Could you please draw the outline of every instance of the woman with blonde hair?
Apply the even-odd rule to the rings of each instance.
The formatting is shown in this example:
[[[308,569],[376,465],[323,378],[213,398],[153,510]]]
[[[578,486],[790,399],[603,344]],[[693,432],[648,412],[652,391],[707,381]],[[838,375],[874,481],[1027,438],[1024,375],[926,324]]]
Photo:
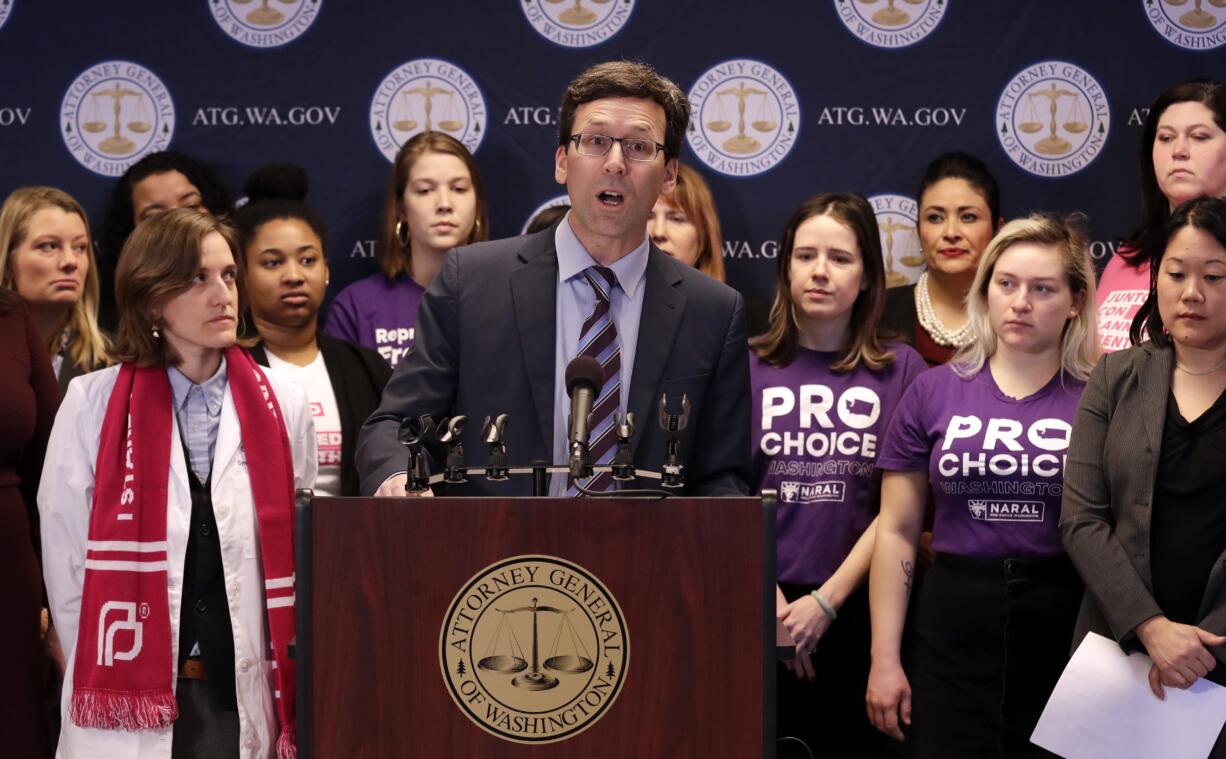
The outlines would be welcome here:
[[[99,279],[88,222],[84,211],[76,200],[63,191],[52,187],[35,186],[20,188],[11,193],[0,208],[0,283],[23,297],[30,316],[48,349],[62,394],[71,378],[110,364],[109,341],[98,327]]]
[[[395,158],[384,196],[383,219],[375,257],[380,271],[350,285],[335,296],[323,331],[334,337],[378,351],[393,368],[412,346],[417,312],[422,295],[438,273],[448,249],[488,239],[489,228],[485,193],[480,171],[471,153],[461,142],[443,133],[431,131],[417,134],[401,147]]]
[[[1029,744],[1029,736],[1066,660],[1083,586],[1062,546],[1058,527],[1065,453],[1080,395],[1100,353],[1095,324],[1093,271],[1084,234],[1066,219],[1036,215],[1007,223],[983,251],[966,303],[972,339],[949,363],[924,373],[909,387],[883,441],[877,464],[882,471],[882,504],[870,574],[872,661],[866,700],[871,721],[885,733],[908,742],[917,757],[964,757],[1002,754],[1007,757],[1047,755]],[[904,674],[900,649],[925,507],[930,497],[935,505],[932,546],[937,556],[919,591],[914,615],[912,671]]]

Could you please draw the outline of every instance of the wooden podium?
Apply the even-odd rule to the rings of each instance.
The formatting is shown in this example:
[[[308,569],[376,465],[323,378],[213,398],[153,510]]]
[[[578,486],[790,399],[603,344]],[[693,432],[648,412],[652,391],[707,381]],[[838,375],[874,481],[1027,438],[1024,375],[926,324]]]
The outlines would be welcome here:
[[[365,757],[578,757],[596,759],[773,756],[776,631],[774,616],[774,502],[768,498],[507,498],[314,499],[298,501],[298,748],[305,759]]]

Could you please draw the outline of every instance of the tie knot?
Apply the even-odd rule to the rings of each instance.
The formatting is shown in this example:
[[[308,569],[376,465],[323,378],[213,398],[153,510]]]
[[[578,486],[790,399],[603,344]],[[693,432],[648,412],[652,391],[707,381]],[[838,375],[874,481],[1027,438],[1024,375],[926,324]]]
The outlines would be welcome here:
[[[585,275],[591,285],[596,292],[597,297],[601,300],[608,302],[610,298],[611,289],[616,282],[616,275],[611,268],[599,266],[592,266],[585,270]]]

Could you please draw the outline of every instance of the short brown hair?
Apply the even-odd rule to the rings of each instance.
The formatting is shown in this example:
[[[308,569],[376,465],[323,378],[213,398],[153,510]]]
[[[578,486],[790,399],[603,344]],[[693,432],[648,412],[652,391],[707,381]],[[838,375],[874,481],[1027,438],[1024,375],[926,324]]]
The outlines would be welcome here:
[[[694,265],[700,271],[720,281],[725,281],[725,271],[723,261],[723,243],[720,224],[712,193],[706,182],[697,171],[680,163],[674,191],[662,196],[670,205],[680,210],[696,228],[699,245],[699,252]]]
[[[852,306],[850,324],[851,337],[848,345],[831,369],[838,372],[854,370],[861,362],[870,370],[880,370],[894,361],[894,354],[882,345],[878,331],[885,300],[885,276],[879,229],[873,209],[864,197],[855,193],[838,193],[826,192],[809,198],[795,211],[784,230],[778,253],[777,293],[770,314],[768,332],[751,340],[751,346],[762,359],[773,366],[786,367],[793,361],[799,341],[799,326],[791,291],[790,266],[797,230],[809,218],[828,215],[852,231],[856,238],[863,265],[862,281],[865,287]]]
[[[690,105],[686,96],[674,82],[664,77],[647,64],[633,61],[611,61],[589,67],[569,83],[564,94],[559,115],[558,146],[565,148],[569,145],[576,109],[583,104],[607,98],[642,98],[649,99],[662,106],[666,119],[664,147],[665,160],[678,159],[690,116]]]
[[[123,247],[116,272],[116,296],[119,320],[114,352],[117,360],[143,366],[175,366],[182,360],[165,339],[153,337],[152,330],[160,324],[154,314],[172,298],[188,289],[200,269],[203,239],[214,231],[224,238],[234,256],[239,303],[235,304],[236,313],[241,313],[241,305],[246,299],[244,271],[240,246],[234,229],[214,216],[189,208],[178,208],[156,216],[137,225]]]
[[[384,195],[383,214],[375,260],[384,274],[391,280],[401,274],[412,275],[408,245],[402,245],[396,233],[404,191],[413,166],[422,155],[432,152],[452,155],[460,159],[468,169],[476,202],[474,224],[466,243],[482,242],[488,239],[489,229],[486,195],[479,169],[471,152],[458,140],[442,132],[426,131],[413,136],[397,151]]]

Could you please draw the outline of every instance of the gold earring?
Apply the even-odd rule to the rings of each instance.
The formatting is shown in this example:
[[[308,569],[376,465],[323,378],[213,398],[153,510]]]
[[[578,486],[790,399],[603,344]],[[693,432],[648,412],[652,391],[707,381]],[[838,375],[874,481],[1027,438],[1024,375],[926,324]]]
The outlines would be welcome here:
[[[410,236],[407,224],[403,221],[397,221],[394,229],[395,237],[402,247],[408,247],[410,242]]]

